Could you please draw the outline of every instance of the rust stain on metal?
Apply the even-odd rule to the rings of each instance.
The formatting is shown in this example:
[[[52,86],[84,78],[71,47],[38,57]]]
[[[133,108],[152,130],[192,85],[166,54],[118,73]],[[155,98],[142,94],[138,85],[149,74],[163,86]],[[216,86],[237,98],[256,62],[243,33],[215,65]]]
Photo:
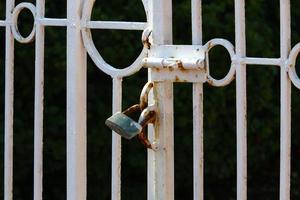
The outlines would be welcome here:
[[[174,71],[174,68],[172,66],[168,66],[168,70],[170,71]]]
[[[211,49],[212,47],[212,43],[210,41],[208,44],[208,49]]]
[[[141,94],[140,99],[140,108],[141,110],[145,109],[148,105],[148,96],[150,91],[153,87],[153,83],[152,82],[148,82],[144,87]]]
[[[141,111],[140,105],[139,104],[135,104],[137,105],[134,105],[124,111],[123,110],[123,114],[128,115],[130,115],[136,112]]]
[[[213,82],[208,76],[207,80],[207,84],[208,82],[211,86],[213,83]]]
[[[143,111],[139,120],[139,123],[142,127],[143,128],[141,132],[138,136],[139,141],[143,144],[146,148],[153,149],[151,144],[146,135],[145,134],[145,130],[146,126],[150,123],[154,123],[156,120],[156,112],[154,111],[147,111],[147,109]]]
[[[139,121],[140,124],[144,129],[148,124],[153,123],[154,123],[156,119],[156,112],[154,111],[148,111],[150,112],[146,112],[146,113],[141,115],[141,117]]]
[[[147,29],[145,29],[143,33],[142,40],[142,44],[143,42],[144,47],[150,50],[151,46],[150,40],[149,39],[152,32],[151,30]]]
[[[146,48],[150,50],[151,46],[151,44],[149,40],[149,37],[147,37],[146,40],[143,41],[143,43],[145,47]]]
[[[141,131],[143,132],[138,135],[138,139],[140,142],[141,143],[147,148],[149,149],[153,149],[151,144],[149,140],[148,140],[146,135],[145,135],[144,131]]]
[[[179,70],[184,71],[185,70],[181,61],[179,61],[178,63],[177,61],[178,68]]]

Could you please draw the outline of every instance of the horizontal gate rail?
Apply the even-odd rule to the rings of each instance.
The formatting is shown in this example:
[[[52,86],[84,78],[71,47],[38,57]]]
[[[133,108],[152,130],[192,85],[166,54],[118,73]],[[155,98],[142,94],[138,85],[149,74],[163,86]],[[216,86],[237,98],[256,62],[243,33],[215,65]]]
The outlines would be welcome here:
[[[1,27],[5,26],[6,26],[6,25],[5,21],[1,20],[0,21],[0,26],[3,26]]]
[[[61,26],[66,27],[68,23],[67,24],[68,20],[66,19],[50,18],[41,18],[37,20],[37,24],[39,24],[45,26],[54,26],[52,27],[59,26],[57,27]]]
[[[147,23],[137,22],[123,22],[105,21],[91,21],[86,24],[87,29],[88,28],[97,29],[107,29],[124,30],[143,30],[147,27]]]
[[[265,65],[272,66],[270,65],[277,66],[281,66],[283,62],[282,61],[280,58],[263,58],[247,57],[243,57],[245,58],[241,58],[241,62],[244,64],[251,65]]]

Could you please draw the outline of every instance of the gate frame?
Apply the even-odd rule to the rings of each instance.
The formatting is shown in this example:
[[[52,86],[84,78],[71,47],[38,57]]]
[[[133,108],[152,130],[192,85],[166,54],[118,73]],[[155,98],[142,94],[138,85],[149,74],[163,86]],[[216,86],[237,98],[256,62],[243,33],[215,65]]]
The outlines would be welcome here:
[[[5,27],[6,31],[5,64],[5,124],[4,195],[4,200],[12,200],[13,194],[13,120],[14,110],[13,106],[14,98],[14,39],[22,43],[29,43],[34,38],[23,38],[14,29],[17,25],[17,13],[26,8],[34,12],[34,25],[33,32],[35,36],[35,87],[34,152],[34,200],[42,200],[43,164],[43,141],[44,77],[44,48],[45,34],[44,30],[46,26],[58,26],[67,28],[67,184],[67,198],[71,200],[86,199],[86,94],[87,51],[91,51],[90,47],[86,45],[86,39],[82,34],[88,29],[94,28],[128,30],[142,30],[147,27],[147,23],[133,22],[121,22],[83,21],[83,6],[95,0],[67,0],[67,19],[45,18],[45,0],[36,0],[36,6],[30,3],[21,3],[15,7],[15,0],[6,0],[6,20],[0,20],[0,27]],[[235,10],[235,45],[236,53],[231,59],[236,71],[237,125],[237,200],[247,200],[247,120],[246,71],[247,65],[270,65],[280,67],[281,73],[281,89],[280,172],[280,200],[290,200],[291,148],[291,81],[300,90],[300,80],[295,70],[295,61],[300,49],[300,42],[291,50],[291,16],[290,0],[280,0],[280,58],[255,58],[246,56],[245,7],[245,0],[234,0]],[[149,139],[159,141],[157,151],[148,150],[148,199],[174,199],[174,157],[173,120],[173,82],[160,82],[155,84],[154,91],[149,101],[158,101],[158,124],[149,127]],[[203,150],[203,83],[193,83],[193,113],[194,189],[194,199],[203,200],[204,155]],[[151,38],[154,44],[167,45],[172,45],[172,0],[142,0],[145,7],[149,25],[153,31]],[[112,152],[112,200],[121,200],[121,138],[113,133]],[[201,0],[192,0],[192,31],[193,45],[202,45],[202,13]],[[131,74],[117,72],[111,75],[113,79],[113,112],[121,111],[122,95],[122,78]],[[132,74],[140,69],[137,65],[129,72]],[[97,66],[103,70],[107,66],[101,61],[104,66]],[[148,69],[150,78],[153,69]],[[216,86],[223,86],[227,85],[223,82]]]

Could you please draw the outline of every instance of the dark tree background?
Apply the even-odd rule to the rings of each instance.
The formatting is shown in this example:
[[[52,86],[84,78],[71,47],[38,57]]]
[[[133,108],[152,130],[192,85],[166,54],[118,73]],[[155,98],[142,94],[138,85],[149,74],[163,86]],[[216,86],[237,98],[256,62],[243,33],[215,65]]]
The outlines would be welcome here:
[[[280,113],[280,79],[279,68],[269,67],[248,66],[247,82],[248,96],[248,199],[265,200],[279,198]],[[44,193],[44,200],[66,200],[66,28],[46,27],[45,76]],[[236,132],[235,81],[224,88],[214,88],[205,84],[205,200],[227,199],[236,199]],[[14,200],[32,200],[33,188],[33,124],[34,92],[34,44],[23,45],[16,43],[15,68],[14,167]],[[88,77],[88,200],[110,199],[111,143],[111,132],[104,124],[105,119],[111,115],[111,79],[103,73],[89,60]],[[190,84],[175,84],[175,191],[176,199],[192,199],[192,102],[191,98],[192,88]],[[246,1],[247,37],[247,56],[279,57],[280,36],[279,21],[279,1],[267,0]],[[130,64],[137,56],[142,47],[140,40],[141,31],[117,31],[99,30],[92,33],[99,50],[108,62],[121,68]],[[123,140],[122,183],[122,199],[127,200],[146,199],[146,151],[136,140],[130,141]],[[228,39],[234,44],[234,0],[203,0],[203,22],[204,42],[217,37]],[[117,20],[144,21],[146,17],[140,0],[121,0],[101,1],[97,0],[92,16],[93,20]],[[298,158],[300,154],[300,123],[300,92],[293,87],[292,108],[292,199],[300,199],[300,162]],[[174,44],[191,44],[190,0],[174,0]],[[3,180],[4,142],[4,57],[5,33],[3,27],[0,31],[1,38],[0,67],[0,146],[1,163],[0,168],[0,180]],[[124,80],[124,108],[136,102],[140,92],[147,79],[146,69]],[[212,74],[219,79],[227,73],[230,63],[227,52],[221,47],[217,47],[212,50],[211,61]],[[300,41],[300,1],[292,0],[292,36],[293,46]],[[56,0],[46,0],[46,17],[66,17],[66,1]],[[32,17],[29,12],[22,12],[19,21],[21,32],[25,34],[30,32],[32,25]],[[5,19],[5,0],[0,2],[0,19]],[[0,181],[0,198],[3,198],[3,181]]]

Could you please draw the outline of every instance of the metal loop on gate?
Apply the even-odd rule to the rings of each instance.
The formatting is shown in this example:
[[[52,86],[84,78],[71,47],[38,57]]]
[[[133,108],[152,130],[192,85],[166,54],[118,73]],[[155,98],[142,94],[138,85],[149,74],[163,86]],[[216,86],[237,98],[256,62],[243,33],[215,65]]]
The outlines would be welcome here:
[[[206,57],[207,77],[207,82],[213,86],[214,86],[218,87],[225,86],[231,83],[231,82],[235,77],[236,70],[236,66],[234,62],[235,54],[234,47],[229,41],[222,39],[212,39],[205,44],[206,53]],[[217,79],[213,78],[210,74],[209,57],[209,52],[213,47],[218,46],[218,45],[223,46],[228,52],[230,56],[231,60],[231,64],[230,69],[228,73],[225,77],[221,79]]]
[[[14,37],[18,42],[23,43],[29,43],[33,41],[35,36],[35,24],[36,8],[33,4],[29,3],[19,3],[14,9],[12,15],[12,26],[11,24],[12,33]],[[23,9],[28,9],[32,14],[34,19],[34,23],[33,28],[31,32],[27,37],[23,37],[19,31],[18,26],[18,17],[22,10],[25,10]]]
[[[294,85],[299,89],[300,89],[300,79],[298,75],[297,76],[296,67],[296,62],[298,55],[300,51],[300,43],[299,43],[291,50],[287,63],[287,67],[289,76]]]
[[[118,69],[112,66],[105,61],[95,46],[95,45],[93,41],[91,32],[90,28],[86,28],[86,24],[91,21],[91,17],[92,11],[95,1],[96,0],[88,0],[90,1],[85,1],[84,8],[83,6],[82,23],[82,32],[83,42],[86,49],[91,58],[94,62],[98,68],[107,74],[113,77],[122,77],[129,76],[140,70],[142,67],[142,61],[146,56],[148,51],[146,46],[144,45],[142,52],[140,54],[136,60],[129,66],[123,69]],[[145,10],[147,9],[146,1],[142,0]]]
[[[142,112],[140,118],[139,117],[139,122],[143,127],[142,131],[141,132],[138,136],[139,141],[147,148],[155,150],[155,144],[150,142],[148,139],[148,138],[145,133],[145,125],[147,125],[150,123],[154,123],[156,119],[156,109],[157,109],[155,104],[148,106],[148,102],[149,94],[151,90],[154,86],[154,83],[149,81],[143,88],[143,89],[140,96],[140,102],[139,106]]]

